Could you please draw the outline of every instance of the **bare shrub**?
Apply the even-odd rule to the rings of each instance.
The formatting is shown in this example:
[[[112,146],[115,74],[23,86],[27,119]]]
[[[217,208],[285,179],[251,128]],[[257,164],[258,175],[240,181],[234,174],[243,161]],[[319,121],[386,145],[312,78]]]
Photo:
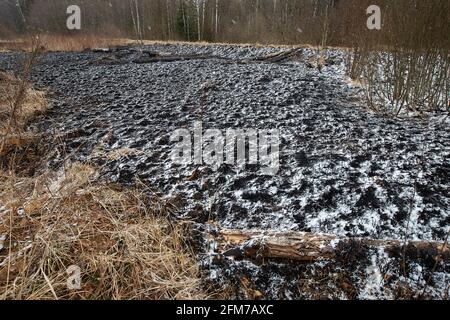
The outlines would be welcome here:
[[[448,111],[448,96],[450,67],[449,52],[450,48],[448,37],[443,37],[443,32],[450,32],[448,25],[444,23],[446,15],[450,9],[450,2],[437,0],[432,2],[408,1],[399,0],[394,3],[386,3],[383,12],[383,19],[384,23],[381,31],[366,31],[353,35],[353,52],[348,56],[347,73],[354,80],[361,80],[369,107],[375,111],[397,116],[405,114],[423,115],[428,112],[443,111]]]
[[[366,65],[363,70],[364,86],[368,103],[372,109],[398,116],[403,113],[425,114],[425,112],[446,111],[447,107],[448,79],[450,61],[446,53],[438,50],[428,50],[424,52],[412,50],[399,50],[386,52],[372,52],[368,54]]]
[[[40,48],[38,40],[33,40],[33,48],[26,59],[23,70],[20,76],[16,77],[10,74],[4,72],[0,72],[0,168],[4,169],[9,167],[16,169],[24,167],[35,160],[36,150],[34,143],[37,137],[35,133],[27,127],[29,123],[37,114],[44,112],[47,108],[47,103],[43,92],[35,89],[31,85],[28,80],[30,71],[38,56]],[[34,165],[29,168],[34,168]]]

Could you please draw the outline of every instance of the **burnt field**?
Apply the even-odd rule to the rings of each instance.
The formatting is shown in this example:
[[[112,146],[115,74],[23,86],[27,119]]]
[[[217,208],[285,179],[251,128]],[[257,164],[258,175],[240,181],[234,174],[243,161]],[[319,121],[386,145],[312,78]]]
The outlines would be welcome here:
[[[436,261],[437,251],[417,252],[405,249],[390,254],[352,242],[338,248],[336,262],[297,263],[282,261],[249,261],[245,259],[217,257],[214,240],[208,235],[222,228],[245,230],[297,231],[354,238],[436,241],[445,242],[449,228],[450,148],[449,119],[440,113],[429,118],[394,119],[367,111],[360,88],[350,84],[345,74],[345,53],[338,50],[328,49],[319,65],[319,52],[307,48],[290,51],[284,55],[276,55],[281,49],[276,47],[153,45],[90,51],[42,54],[32,73],[32,81],[49,91],[50,110],[32,125],[43,132],[42,139],[55,145],[48,165],[58,169],[68,160],[95,164],[101,168],[101,180],[128,185],[138,180],[151,187],[154,193],[171,203],[171,214],[175,220],[193,220],[198,234],[198,257],[210,282],[232,284],[242,297],[296,298],[393,298],[402,296],[448,298],[450,267],[448,256]],[[169,139],[175,130],[182,128],[192,129],[195,121],[201,121],[204,129],[278,129],[280,134],[280,161],[278,173],[271,177],[262,173],[259,165],[236,166],[223,164],[216,170],[206,165],[176,164],[171,160],[172,143]],[[21,62],[20,53],[0,53],[0,68],[17,72]]]

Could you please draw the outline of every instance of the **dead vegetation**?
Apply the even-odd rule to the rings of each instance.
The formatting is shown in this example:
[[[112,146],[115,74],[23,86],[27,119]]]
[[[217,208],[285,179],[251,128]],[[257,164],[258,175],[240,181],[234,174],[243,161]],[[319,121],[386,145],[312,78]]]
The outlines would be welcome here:
[[[100,48],[125,44],[132,41],[118,39],[106,38],[91,34],[68,35],[58,34],[39,34],[40,49],[45,51],[56,52],[64,51],[65,52],[73,52],[86,50],[96,48]],[[35,36],[31,36],[1,43],[0,44],[0,49],[16,51],[19,50],[30,52],[34,49]]]
[[[23,70],[19,78],[0,70],[0,169],[4,170],[6,169],[10,170],[30,166],[38,157],[37,143],[38,135],[28,127],[28,124],[37,116],[47,110],[48,105],[46,101],[44,92],[33,88],[28,81],[29,73],[39,54],[39,47],[36,41],[32,50],[25,62]]]
[[[73,36],[59,35],[45,35],[41,36],[43,45],[46,50],[51,51],[81,51],[89,49],[97,48],[101,48],[109,46],[113,46],[122,44],[121,40],[108,39],[88,34],[82,34]]]
[[[424,117],[428,114],[439,112],[449,112],[448,103],[450,64],[449,54],[450,46],[447,35],[449,31],[448,24],[441,23],[449,18],[445,16],[450,11],[449,1],[439,1],[427,2],[415,1],[413,6],[410,1],[401,0],[391,4],[385,8],[383,16],[383,25],[380,31],[361,30],[361,32],[351,34],[353,50],[349,56],[347,73],[352,79],[360,82],[364,91],[368,107],[374,111],[392,116],[415,116]]]
[[[186,231],[190,224],[171,224],[158,200],[147,195],[145,188],[124,189],[120,187],[95,183],[96,172],[91,166],[75,163],[66,171],[51,177],[47,174],[38,177],[12,180],[7,176],[1,176],[1,198],[4,206],[0,228],[0,234],[6,235],[1,255],[2,261],[0,271],[0,297],[4,299],[179,299],[206,298],[206,292],[201,286],[199,269],[193,253],[188,244]],[[81,288],[68,290],[68,268],[74,265],[81,270]]]

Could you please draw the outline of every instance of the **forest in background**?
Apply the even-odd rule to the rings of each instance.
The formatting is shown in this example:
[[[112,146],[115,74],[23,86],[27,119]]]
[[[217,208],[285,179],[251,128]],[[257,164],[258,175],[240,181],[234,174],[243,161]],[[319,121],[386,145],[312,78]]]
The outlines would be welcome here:
[[[413,114],[449,110],[448,95],[450,84],[450,23],[450,0],[237,0],[0,0],[0,39],[9,39],[14,41],[0,43],[2,47],[8,48],[18,44],[17,50],[27,46],[34,35],[39,35],[44,48],[51,50],[75,51],[111,45],[126,39],[147,40],[231,43],[246,43],[300,45],[314,45],[324,56],[323,47],[345,47],[347,52],[346,70],[351,79],[360,83],[364,90],[368,106],[375,111],[398,116],[406,112]],[[81,30],[69,30],[67,26],[68,15],[67,10],[70,5],[79,5],[81,13]],[[371,14],[367,9],[374,5],[379,6],[381,13],[381,29],[368,29]]]
[[[0,0],[0,38],[14,38],[35,33],[46,34],[85,34],[102,36],[152,40],[174,40],[240,43],[305,44],[352,47],[364,37],[368,37],[378,44],[387,45],[412,36],[416,39],[420,37],[420,45],[430,45],[448,49],[450,29],[449,23],[450,1],[445,0],[252,0]],[[368,16],[365,11],[369,5],[378,5],[382,10],[382,29],[378,31],[368,30],[366,23]],[[70,31],[66,28],[67,10],[68,5],[77,5],[81,7],[82,26],[81,30]]]

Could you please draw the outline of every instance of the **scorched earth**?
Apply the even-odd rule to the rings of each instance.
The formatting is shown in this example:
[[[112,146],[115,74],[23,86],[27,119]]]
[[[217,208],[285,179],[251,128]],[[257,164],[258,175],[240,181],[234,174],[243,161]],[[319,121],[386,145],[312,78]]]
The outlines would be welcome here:
[[[378,239],[445,240],[449,227],[450,148],[449,121],[440,116],[427,121],[417,119],[401,120],[378,115],[366,110],[360,89],[351,86],[345,74],[345,55],[340,50],[327,50],[324,68],[317,68],[311,63],[318,53],[310,49],[300,49],[278,61],[260,58],[279,52],[280,48],[237,46],[151,45],[71,53],[48,53],[42,56],[32,75],[37,85],[50,89],[52,109],[34,125],[50,136],[60,138],[51,165],[60,167],[67,154],[71,160],[94,162],[102,167],[102,178],[127,185],[140,178],[156,192],[174,203],[173,215],[180,219],[193,219],[201,231],[208,230],[207,221],[222,228],[249,229],[295,230],[349,237],[367,237]],[[391,281],[405,281],[412,289],[423,289],[433,297],[444,298],[449,282],[449,262],[441,263],[433,274],[434,284],[427,290],[425,280],[432,272],[434,261],[423,259],[410,264],[405,274],[395,271],[397,263],[382,252],[368,252],[353,265],[329,265],[325,262],[295,266],[273,262],[261,264],[245,261],[213,262],[206,247],[199,258],[213,281],[222,282],[249,279],[266,297],[281,298],[394,298],[398,293]],[[177,165],[171,161],[171,133],[180,128],[192,128],[195,121],[202,121],[203,129],[254,129],[261,130],[278,129],[280,134],[280,168],[275,176],[264,175],[258,165],[247,165],[243,168],[224,164],[217,171],[206,165]],[[1,53],[0,68],[19,71],[21,53]],[[325,273],[326,284],[312,289],[308,279],[319,278]],[[330,284],[342,275],[347,276],[350,289]],[[388,272],[394,279],[384,277]]]

